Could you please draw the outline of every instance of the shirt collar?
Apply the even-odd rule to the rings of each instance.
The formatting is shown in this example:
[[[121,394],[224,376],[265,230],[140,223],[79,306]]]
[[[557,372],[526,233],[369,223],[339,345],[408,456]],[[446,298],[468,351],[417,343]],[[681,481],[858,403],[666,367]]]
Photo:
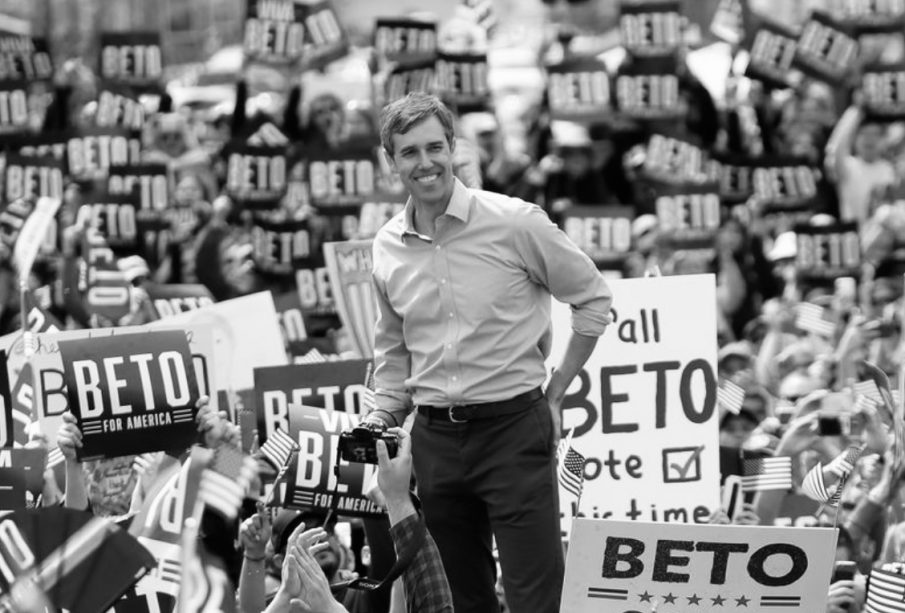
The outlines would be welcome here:
[[[456,218],[463,222],[467,222],[469,217],[470,209],[470,199],[467,188],[464,185],[458,178],[454,178],[454,189],[446,209],[443,215],[448,215]],[[408,235],[418,236],[426,239],[415,229],[414,222],[414,205],[411,197],[409,197],[405,205],[404,212],[404,225],[402,233],[403,240]]]

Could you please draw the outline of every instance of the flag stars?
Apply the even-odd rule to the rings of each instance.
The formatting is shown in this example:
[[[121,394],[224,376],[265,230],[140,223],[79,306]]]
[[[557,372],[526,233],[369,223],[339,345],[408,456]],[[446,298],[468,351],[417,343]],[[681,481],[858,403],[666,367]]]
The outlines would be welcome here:
[[[701,602],[702,598],[697,596],[696,592],[695,594],[694,594],[690,597],[686,597],[687,600],[689,605],[697,605]]]
[[[713,606],[718,606],[722,607],[724,602],[727,600],[719,595],[718,595],[714,598],[709,599],[712,601]]]
[[[674,596],[671,592],[667,595],[663,596],[665,605],[666,604],[674,604],[677,598],[678,597]]]
[[[736,607],[746,607],[747,609],[748,604],[750,601],[750,599],[748,599],[743,595],[740,597],[735,599],[736,603]]]
[[[643,593],[638,595],[640,600],[640,602],[646,602],[650,603],[652,601],[653,595],[646,591]]]

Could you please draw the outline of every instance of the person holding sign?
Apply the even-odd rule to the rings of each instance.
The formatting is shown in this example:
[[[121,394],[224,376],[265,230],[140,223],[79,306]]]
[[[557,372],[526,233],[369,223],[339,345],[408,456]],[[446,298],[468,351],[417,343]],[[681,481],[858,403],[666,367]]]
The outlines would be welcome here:
[[[415,92],[385,108],[381,130],[382,146],[411,196],[404,209],[378,232],[373,246],[373,277],[379,310],[375,331],[375,371],[377,407],[365,421],[378,426],[398,426],[415,407],[417,412],[412,433],[413,460],[427,524],[437,543],[453,593],[456,610],[473,612],[498,611],[490,536],[497,538],[507,599],[512,611],[558,612],[563,569],[554,451],[561,429],[561,404],[568,386],[587,359],[610,320],[611,292],[594,265],[534,204],[466,187],[453,176],[453,157],[456,145],[452,114],[436,97]],[[573,332],[566,355],[543,392],[544,360],[550,344],[550,295],[572,306]]]

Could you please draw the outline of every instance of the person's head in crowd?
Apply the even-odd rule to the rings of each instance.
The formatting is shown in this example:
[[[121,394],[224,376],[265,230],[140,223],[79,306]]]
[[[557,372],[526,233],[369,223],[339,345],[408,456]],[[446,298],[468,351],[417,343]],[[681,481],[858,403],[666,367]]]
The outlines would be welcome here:
[[[813,354],[808,354],[804,349],[790,352],[787,358],[779,357],[780,367],[789,372],[781,379],[778,389],[778,397],[784,401],[795,403],[820,388],[820,382],[807,371],[813,360]]]
[[[565,121],[554,121],[551,126],[552,130],[554,152],[562,161],[562,170],[565,175],[571,178],[579,178],[584,176],[592,170],[592,142],[587,128],[576,123]]]
[[[742,448],[757,427],[760,421],[754,413],[743,407],[738,413],[726,412],[720,420],[719,433],[719,442],[720,446],[733,448]]]
[[[821,149],[817,134],[813,128],[805,124],[792,125],[785,131],[784,148],[793,156],[807,159],[811,163],[818,163],[821,158]]]
[[[308,139],[314,144],[320,144],[335,146],[340,142],[345,125],[345,115],[344,104],[337,95],[330,93],[324,93],[316,96],[309,101],[307,127]]]
[[[500,145],[500,133],[498,121],[494,115],[488,112],[475,112],[465,114],[459,118],[459,127],[461,136],[473,142],[477,148],[480,156],[482,169],[487,167],[499,153]]]
[[[589,136],[591,141],[592,161],[594,168],[604,168],[612,159],[616,152],[612,131],[610,127],[603,123],[594,123],[589,128]]]
[[[346,132],[346,138],[353,140],[372,141],[378,137],[378,129],[376,125],[373,109],[369,103],[355,100],[347,103],[345,112]]]
[[[728,218],[720,227],[718,231],[717,239],[719,247],[734,255],[739,255],[746,251],[748,247],[748,238],[746,230],[739,220],[732,218]]]
[[[178,113],[169,113],[158,116],[156,121],[152,123],[151,139],[153,148],[172,158],[178,158],[187,152],[190,148],[188,125],[185,117]]]
[[[174,204],[178,207],[192,207],[204,201],[205,199],[204,189],[201,181],[197,175],[191,174],[186,174],[177,183],[174,195]]]
[[[726,344],[718,351],[718,374],[720,378],[735,380],[736,377],[741,376],[750,371],[753,365],[754,357],[750,344],[745,341],[739,341]]]
[[[880,159],[884,153],[884,146],[885,130],[884,125],[876,121],[868,120],[861,123],[857,130],[854,143],[854,151],[855,155],[868,163],[872,163]]]

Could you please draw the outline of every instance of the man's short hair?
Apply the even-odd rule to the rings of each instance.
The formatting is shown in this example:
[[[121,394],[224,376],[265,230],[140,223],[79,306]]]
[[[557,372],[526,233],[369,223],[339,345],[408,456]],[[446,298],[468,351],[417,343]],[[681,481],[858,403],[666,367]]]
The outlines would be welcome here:
[[[392,158],[394,151],[392,137],[396,134],[405,134],[414,127],[433,116],[437,118],[443,128],[448,143],[452,149],[455,134],[453,114],[445,104],[436,96],[419,92],[413,92],[400,99],[386,106],[382,112],[380,134],[382,146]]]

